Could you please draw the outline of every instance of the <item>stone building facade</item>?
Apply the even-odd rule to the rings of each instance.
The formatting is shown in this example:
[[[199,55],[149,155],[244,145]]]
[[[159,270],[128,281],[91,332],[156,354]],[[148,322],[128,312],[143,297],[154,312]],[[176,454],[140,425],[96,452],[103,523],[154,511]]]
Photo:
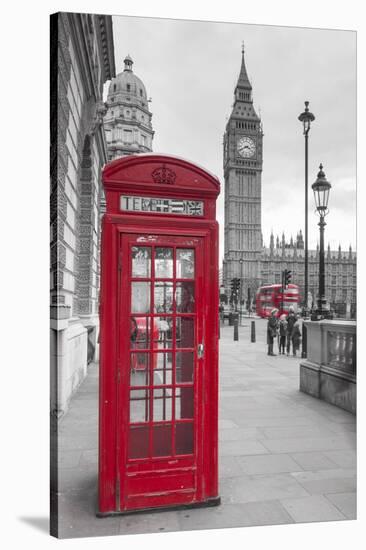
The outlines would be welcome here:
[[[222,272],[222,285],[225,289],[226,296],[230,297],[230,287],[232,278],[239,278],[242,282],[241,296],[243,300],[254,299],[255,293],[259,286],[268,284],[281,283],[281,272],[285,269],[292,270],[292,282],[299,285],[302,296],[304,291],[304,239],[301,231],[288,242],[283,234],[281,240],[277,235],[276,242],[272,233],[269,248],[263,245],[261,222],[263,147],[263,134],[262,123],[253,106],[252,87],[248,79],[243,48],[241,66],[237,84],[234,91],[234,104],[225,130],[224,141],[225,217],[224,238],[224,256]],[[338,316],[356,316],[356,254],[351,248],[347,251],[331,251],[329,247],[325,253],[326,291],[327,301]],[[318,290],[319,250],[309,250],[308,255],[308,288],[315,306]]]
[[[115,72],[112,21],[111,16],[70,13],[59,13],[51,16],[51,268],[51,379],[53,386],[51,393],[51,411],[56,416],[62,415],[67,408],[70,397],[85,376],[88,362],[97,357],[98,349],[97,342],[99,321],[98,314],[100,214],[101,196],[101,169],[107,160],[107,146],[102,122],[105,111],[102,95],[104,83],[114,77]]]
[[[106,104],[107,110],[104,119],[104,126],[106,135],[109,161],[126,155],[151,152],[154,133],[151,122],[152,114],[149,109],[149,101],[145,86],[141,79],[133,73],[133,60],[128,54],[124,60],[124,70],[113,78],[110,84]]]
[[[357,284],[356,269],[356,254],[350,246],[348,250],[342,251],[340,245],[337,251],[331,251],[329,244],[325,252],[325,293],[327,301],[337,316],[356,318],[356,288]],[[301,296],[304,294],[304,243],[301,229],[295,240],[291,237],[290,241],[286,241],[284,233],[281,239],[277,236],[276,243],[272,232],[269,247],[263,247],[261,259],[261,285],[281,283],[281,273],[285,268],[292,271],[292,282],[300,287]],[[307,306],[311,307],[311,301],[316,306],[318,290],[319,264],[319,248],[308,251],[308,288],[312,298]]]

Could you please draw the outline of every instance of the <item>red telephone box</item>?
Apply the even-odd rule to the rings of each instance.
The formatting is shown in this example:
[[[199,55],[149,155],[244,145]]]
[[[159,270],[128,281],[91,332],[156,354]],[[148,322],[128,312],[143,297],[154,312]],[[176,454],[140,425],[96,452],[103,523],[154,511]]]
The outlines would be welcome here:
[[[102,252],[100,316],[99,499],[99,516],[158,508],[176,508],[218,504],[218,371],[218,225],[215,218],[216,201],[220,188],[219,180],[199,166],[173,156],[148,154],[120,158],[106,165],[103,171],[107,210],[102,223]]]

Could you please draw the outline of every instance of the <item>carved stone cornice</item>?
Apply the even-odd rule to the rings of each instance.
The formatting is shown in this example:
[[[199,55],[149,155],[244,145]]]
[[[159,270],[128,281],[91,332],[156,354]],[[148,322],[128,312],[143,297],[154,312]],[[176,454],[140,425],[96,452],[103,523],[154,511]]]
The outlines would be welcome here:
[[[97,101],[94,108],[94,113],[90,126],[90,132],[93,136],[103,124],[103,119],[107,111],[107,109],[106,104],[102,101]]]

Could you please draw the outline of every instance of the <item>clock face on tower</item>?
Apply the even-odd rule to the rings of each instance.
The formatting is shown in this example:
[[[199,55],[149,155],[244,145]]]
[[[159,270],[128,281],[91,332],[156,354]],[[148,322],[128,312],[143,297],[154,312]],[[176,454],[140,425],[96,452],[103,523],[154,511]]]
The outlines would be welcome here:
[[[254,156],[256,151],[256,146],[255,142],[252,138],[245,136],[238,139],[237,144],[237,150],[240,156],[244,157],[245,158],[249,158]]]

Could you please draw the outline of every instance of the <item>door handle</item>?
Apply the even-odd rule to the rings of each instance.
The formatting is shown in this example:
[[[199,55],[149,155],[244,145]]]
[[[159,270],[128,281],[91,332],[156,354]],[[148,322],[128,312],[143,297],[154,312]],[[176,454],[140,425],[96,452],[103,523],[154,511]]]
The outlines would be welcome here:
[[[205,344],[201,343],[199,345],[198,343],[197,351],[197,355],[199,359],[203,357],[204,353],[204,345]]]

